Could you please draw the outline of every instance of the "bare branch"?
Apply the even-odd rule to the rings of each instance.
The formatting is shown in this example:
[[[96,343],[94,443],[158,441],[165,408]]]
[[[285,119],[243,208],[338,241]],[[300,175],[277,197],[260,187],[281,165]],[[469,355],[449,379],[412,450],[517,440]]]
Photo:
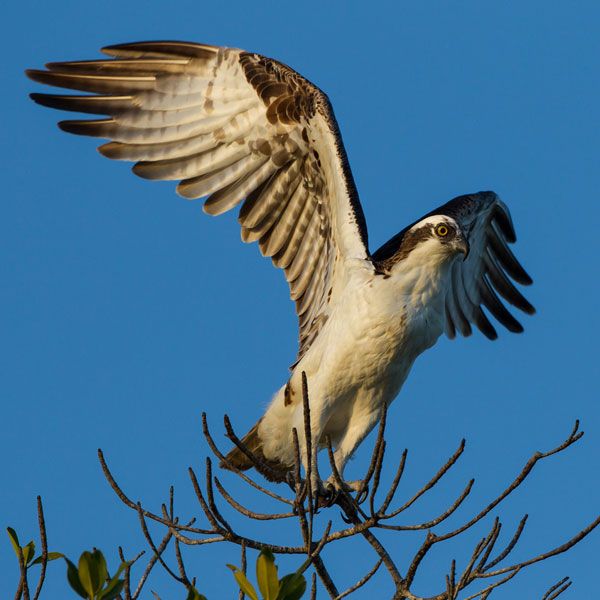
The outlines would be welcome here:
[[[45,521],[41,496],[37,496],[37,502],[38,524],[40,535],[40,540],[42,552],[41,555],[41,569],[35,593],[32,600],[38,600],[44,583],[48,559],[48,551]]]
[[[233,466],[220,451],[216,445],[209,431],[207,420],[206,413],[202,413],[202,422],[203,434],[213,453],[219,460],[228,465],[228,468],[250,485],[262,493],[271,497],[285,504],[292,505],[293,502],[258,484],[244,473]]]
[[[247,565],[246,546],[244,542],[242,542],[241,547],[241,570],[244,575],[246,575],[247,569]],[[238,600],[244,600],[245,595],[241,588],[238,595]]]
[[[370,463],[367,472],[363,478],[363,483],[357,494],[357,499],[368,487],[372,476],[375,471],[380,454],[380,447],[384,440],[385,430],[387,418],[387,406],[382,411],[378,429],[378,433],[372,453]]]
[[[600,524],[600,515],[596,519],[565,543],[547,552],[538,555],[528,560],[494,571],[485,573],[485,577],[491,577],[502,574],[514,569],[520,569],[544,560],[562,553],[568,550],[584,538]]]
[[[520,569],[515,569],[517,570],[512,571],[509,575],[502,579],[494,583],[489,585],[485,588],[474,594],[467,597],[463,600],[472,600],[478,597],[483,597],[487,598],[493,589],[497,588],[506,583],[510,580],[517,575]]]
[[[409,450],[405,449],[402,454],[399,464],[393,479],[392,483],[384,500],[378,512],[383,515],[386,511],[392,501],[404,471],[408,451]]]
[[[466,441],[463,439],[455,452],[427,484],[426,484],[410,499],[400,507],[385,517],[387,518],[391,518],[396,516],[410,507],[422,496],[428,491],[436,485],[443,476],[457,461],[464,451]]]
[[[572,584],[569,577],[565,577],[550,588],[547,591],[544,595],[541,600],[553,600],[557,598],[561,594]]]
[[[188,473],[190,477],[194,491],[203,511],[209,522],[212,526],[214,530],[208,530],[204,533],[210,534],[216,532],[220,532],[222,529],[209,507],[200,488],[197,478],[193,469],[189,466]]]
[[[216,505],[214,498],[214,494],[212,482],[212,461],[207,456],[206,461],[206,487],[208,503],[211,512],[227,531],[231,533],[234,532],[229,524],[221,514]]]
[[[519,475],[515,479],[501,494],[479,513],[468,522],[455,530],[439,537],[439,542],[455,536],[468,529],[483,518],[500,503],[526,479],[538,461],[563,451],[577,441],[583,436],[583,432],[578,432],[579,425],[579,421],[577,420],[571,433],[568,438],[555,448],[547,452],[543,453],[538,451],[529,459]]]
[[[547,453],[536,452],[509,486],[483,509],[459,527],[442,535],[430,530],[447,520],[464,502],[471,492],[474,480],[470,480],[456,499],[436,517],[428,521],[412,525],[395,524],[389,521],[411,507],[440,481],[464,452],[465,440],[433,477],[397,509],[387,512],[397,490],[406,466],[407,450],[403,452],[393,478],[379,510],[375,510],[375,499],[381,481],[386,447],[385,438],[386,412],[382,413],[378,432],[368,469],[356,497],[349,494],[338,470],[330,439],[325,440],[334,483],[338,491],[327,505],[321,503],[321,489],[313,489],[318,479],[316,455],[319,441],[312,438],[309,391],[307,377],[302,373],[302,386],[304,445],[302,450],[296,429],[292,430],[294,462],[287,481],[294,497],[288,498],[275,493],[233,467],[233,472],[265,496],[293,507],[292,511],[276,513],[257,512],[247,508],[227,491],[219,479],[213,476],[211,459],[206,459],[205,492],[201,489],[193,469],[189,469],[190,478],[200,506],[208,521],[209,528],[192,527],[193,520],[183,525],[174,514],[174,493],[170,488],[168,507],[162,505],[162,516],[143,509],[141,504],[132,502],[113,479],[100,450],[99,457],[105,476],[112,488],[123,503],[137,512],[143,532],[154,553],[132,599],[135,600],[152,567],[158,562],[173,577],[189,589],[195,583],[187,576],[180,545],[206,545],[225,541],[241,546],[242,568],[246,571],[246,548],[270,551],[275,554],[303,554],[307,557],[299,571],[314,565],[312,598],[316,598],[316,574],[331,598],[345,598],[366,584],[383,564],[396,589],[394,598],[408,600],[456,600],[459,593],[478,580],[494,577],[500,578],[464,600],[487,599],[493,591],[513,578],[524,568],[566,551],[580,541],[600,524],[600,516],[564,544],[521,563],[498,568],[515,547],[523,532],[527,516],[520,521],[512,538],[503,550],[490,560],[503,526],[497,517],[486,535],[476,544],[464,569],[458,578],[454,559],[445,580],[444,591],[427,599],[418,596],[410,589],[422,562],[433,546],[461,534],[483,519],[526,479],[538,461],[564,450],[581,438],[577,422],[568,438]],[[375,566],[340,595],[320,555],[325,546],[338,540],[360,535],[380,557]],[[285,546],[242,535],[222,515],[216,502],[213,485],[231,507],[247,518],[264,522],[297,517],[303,545]],[[429,530],[410,563],[404,578],[388,551],[372,531],[377,528],[395,531]],[[330,520],[318,542],[312,539],[319,508],[335,503],[342,510],[342,518],[351,526],[334,531]],[[258,472],[268,477],[270,468],[259,460],[234,433],[229,419],[224,417],[227,436],[253,463]],[[157,549],[150,535],[145,519],[150,519],[167,526],[168,532]],[[175,538],[174,548],[179,574],[175,574],[161,557],[171,537]],[[228,462],[213,441],[204,413],[202,419],[203,433],[214,455],[221,461]],[[548,590],[543,600],[553,600],[571,584],[566,577]],[[369,496],[369,514],[365,513],[358,502],[370,483],[372,487]],[[306,452],[305,478],[302,479],[303,450]],[[131,575],[127,567],[126,580]]]
[[[30,600],[29,590],[28,586],[27,575],[27,570],[24,559],[22,548],[18,546],[17,551],[20,573],[20,579],[17,591],[15,596],[15,600],[19,600],[22,596],[24,600]]]
[[[224,424],[226,431],[226,435],[242,452],[246,456],[251,460],[255,468],[262,474],[271,479],[278,479],[278,474],[273,469],[248,449],[246,445],[238,438],[234,431],[228,416],[224,414]]]
[[[509,543],[503,551],[494,559],[481,568],[482,572],[490,569],[503,560],[513,550],[517,543],[523,531],[528,518],[527,513],[521,520],[513,537]]]
[[[228,503],[236,510],[247,517],[257,520],[275,520],[291,518],[296,516],[296,513],[292,512],[282,513],[257,513],[246,508],[234,499],[225,489],[216,476],[215,475],[214,482],[219,492]]]
[[[441,523],[454,513],[467,497],[471,490],[475,479],[472,479],[454,502],[439,516],[429,521],[420,524],[407,526],[403,525],[393,526],[378,524],[379,528],[401,531],[418,530],[429,529]],[[389,515],[383,515],[379,514],[379,519],[386,519],[390,518]]]
[[[359,581],[339,595],[337,596],[336,600],[340,600],[354,592],[366,584],[375,574],[381,565],[383,560],[380,558],[371,570],[362,578]]]
[[[182,578],[176,575],[164,561],[162,558],[162,552],[164,548],[159,552],[159,548],[156,547],[147,527],[144,512],[140,504],[138,504],[138,512],[141,529],[148,544],[163,568],[177,581],[181,583],[185,583]],[[171,537],[171,529],[163,539],[163,540]],[[168,539],[164,546],[168,543]]]

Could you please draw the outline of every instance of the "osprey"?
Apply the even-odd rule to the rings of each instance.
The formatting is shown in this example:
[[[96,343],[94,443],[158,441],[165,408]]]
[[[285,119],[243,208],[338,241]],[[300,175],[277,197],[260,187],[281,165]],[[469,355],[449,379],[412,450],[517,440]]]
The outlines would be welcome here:
[[[528,285],[532,281],[507,245],[517,240],[508,208],[494,192],[480,192],[454,198],[402,230],[372,254],[369,250],[365,219],[331,103],[320,89],[281,62],[242,50],[191,43],[159,41],[115,45],[102,49],[110,59],[47,64],[47,70],[30,70],[26,74],[36,82],[89,93],[84,95],[31,94],[32,99],[41,105],[64,110],[106,116],[100,119],[62,121],[58,126],[67,132],[110,139],[98,150],[109,158],[134,161],[133,172],[146,179],[179,180],[176,192],[188,199],[206,197],[204,211],[217,216],[242,203],[238,216],[243,242],[258,242],[261,253],[284,271],[299,320],[299,351],[288,380],[274,396],[266,412],[243,439],[248,448],[271,467],[270,478],[284,480],[293,463],[292,428],[298,431],[304,463],[310,459],[317,474],[316,456],[307,459],[303,432],[302,373],[306,373],[311,393],[311,434],[321,447],[328,435],[335,448],[334,458],[341,476],[350,457],[400,390],[416,358],[445,332],[448,337],[470,336],[473,324],[490,340],[498,336],[483,308],[511,332],[522,332],[522,326],[506,308],[504,301],[531,315],[534,309],[512,282]],[[254,465],[237,447],[228,454],[224,467],[246,469]]]

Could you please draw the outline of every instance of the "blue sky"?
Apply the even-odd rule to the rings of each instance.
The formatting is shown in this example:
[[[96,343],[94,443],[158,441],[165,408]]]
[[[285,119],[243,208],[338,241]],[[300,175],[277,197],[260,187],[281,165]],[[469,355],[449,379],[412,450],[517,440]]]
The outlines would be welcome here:
[[[22,70],[55,60],[94,58],[102,45],[145,39],[179,39],[242,47],[286,61],[325,90],[334,105],[368,221],[372,251],[409,222],[456,195],[489,188],[499,192],[511,209],[519,237],[517,252],[536,282],[528,293],[539,314],[524,320],[524,335],[503,334],[494,344],[479,335],[453,342],[444,340],[420,358],[389,416],[388,454],[391,462],[408,446],[411,460],[399,497],[406,497],[449,456],[463,436],[468,440],[466,456],[441,491],[409,518],[432,515],[472,476],[477,477],[473,497],[454,522],[482,506],[509,482],[532,452],[558,444],[578,417],[587,435],[576,447],[540,467],[501,512],[509,531],[525,511],[532,516],[516,556],[522,558],[561,543],[596,516],[599,506],[600,412],[598,405],[598,265],[600,210],[598,201],[600,9],[597,3],[389,2],[353,3],[205,3],[180,0],[88,3],[65,1],[4,3],[0,17],[8,25],[0,42],[4,58],[0,155],[3,172],[3,215],[0,221],[1,289],[0,525],[13,525],[27,540],[35,534],[35,496],[44,496],[51,549],[75,556],[94,545],[113,558],[120,543],[131,555],[144,545],[134,516],[116,500],[103,478],[94,453],[101,447],[130,496],[158,509],[173,482],[183,516],[197,511],[186,478],[187,465],[201,466],[208,449],[200,436],[200,413],[206,410],[217,432],[226,410],[241,432],[256,420],[273,392],[283,383],[296,351],[296,322],[283,277],[252,247],[240,244],[235,214],[214,220],[202,214],[201,204],[176,197],[171,184],[145,182],[94,152],[94,140],[75,138],[55,129],[60,115],[31,104],[26,93],[40,88],[24,78]],[[596,592],[600,530],[570,552],[521,576],[496,598],[537,597],[558,578],[570,574],[576,583],[564,597],[587,598]],[[233,580],[223,564],[239,561],[235,549],[222,546],[187,553],[201,590],[211,599],[232,596]],[[375,560],[362,545],[349,542],[327,552],[334,576],[343,589],[365,555],[365,572]],[[482,531],[431,558],[421,580],[423,593],[434,593],[451,558],[465,558]],[[18,574],[7,538],[0,542],[0,596],[10,596]],[[384,536],[400,565],[420,536]],[[51,565],[46,597],[65,597],[64,567]],[[162,573],[150,584],[164,599],[181,596]],[[388,597],[389,583],[381,576],[361,596]],[[348,470],[358,476],[368,455],[366,446]],[[231,488],[247,494],[228,477]]]

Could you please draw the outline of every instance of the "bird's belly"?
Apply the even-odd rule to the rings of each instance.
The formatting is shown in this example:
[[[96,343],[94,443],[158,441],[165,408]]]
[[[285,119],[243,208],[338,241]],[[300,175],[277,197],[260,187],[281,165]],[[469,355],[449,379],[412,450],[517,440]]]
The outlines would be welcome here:
[[[315,348],[314,374],[318,383],[318,393],[324,401],[334,403],[353,400],[359,394],[368,396],[374,405],[389,404],[398,393],[418,355],[434,344],[441,332],[438,327],[432,327],[426,315],[406,309],[401,303],[391,303],[380,297],[378,304],[367,297],[364,302],[359,295],[349,309],[332,316],[326,335],[321,338],[320,348]]]

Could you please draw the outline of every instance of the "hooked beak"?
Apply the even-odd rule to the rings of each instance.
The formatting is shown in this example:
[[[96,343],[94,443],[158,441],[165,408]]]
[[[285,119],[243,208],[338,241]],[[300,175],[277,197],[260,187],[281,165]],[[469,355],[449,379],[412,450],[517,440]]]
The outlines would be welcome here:
[[[466,260],[469,254],[470,250],[470,246],[468,242],[465,238],[461,236],[460,239],[457,240],[456,245],[457,251],[461,252],[463,255],[463,261]]]

